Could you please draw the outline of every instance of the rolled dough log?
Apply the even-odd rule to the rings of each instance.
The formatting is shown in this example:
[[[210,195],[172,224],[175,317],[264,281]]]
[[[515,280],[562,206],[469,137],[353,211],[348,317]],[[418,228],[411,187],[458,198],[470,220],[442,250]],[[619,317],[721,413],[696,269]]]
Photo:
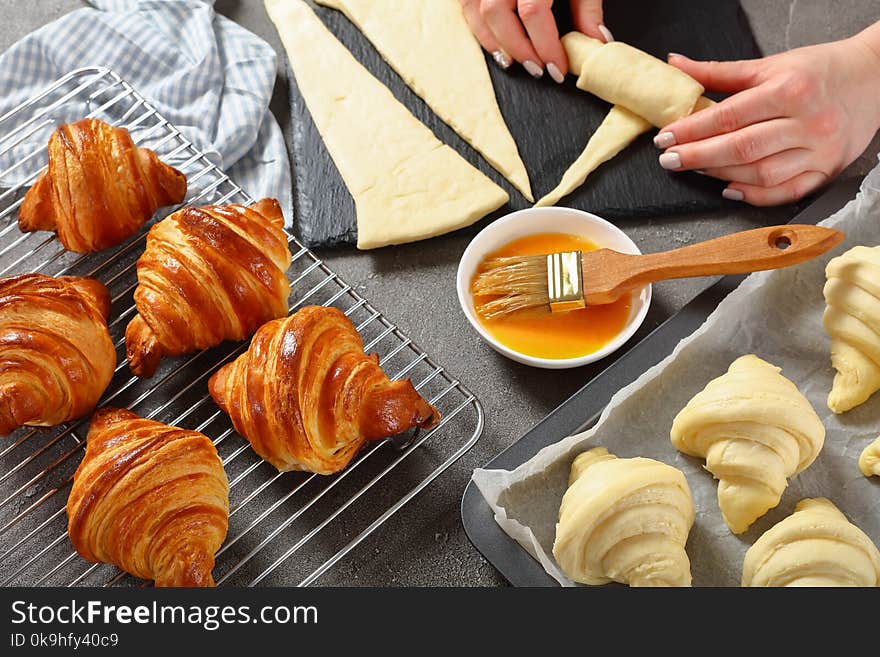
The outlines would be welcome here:
[[[614,105],[588,142],[583,152],[566,171],[557,187],[540,199],[534,206],[538,207],[554,205],[562,198],[581,186],[592,172],[602,164],[615,156],[654,125],[646,116],[619,104]],[[562,38],[572,72],[579,75],[578,86],[583,89],[581,82],[588,66],[626,66],[633,56],[625,57],[615,64],[607,59],[596,59],[597,53],[609,45],[577,32],[570,32]],[[627,91],[631,103],[639,105],[640,110],[653,114],[648,106],[652,101],[650,96],[663,91],[655,87],[643,93],[640,102],[633,101],[640,93]],[[687,100],[678,104],[683,105],[690,103],[690,113],[704,109],[714,104],[713,100],[698,95],[695,102]],[[699,87],[700,94],[703,89],[701,85],[676,69],[640,51],[631,49],[684,76]],[[627,69],[609,68],[608,77],[614,76],[619,78],[628,77]],[[669,107],[673,100],[661,94],[654,100],[664,106]],[[591,75],[590,80],[598,79],[601,75],[595,70]],[[656,68],[643,63],[641,69]],[[673,88],[678,76],[672,75]],[[687,95],[688,100],[693,92],[689,91]]]
[[[500,111],[484,56],[466,21],[459,0],[316,0],[320,4],[342,11],[374,45],[383,57],[413,91],[423,99],[435,113],[473,147],[529,200],[533,200],[528,174]]]
[[[576,86],[613,104],[622,106],[644,118],[657,127],[661,128],[692,113],[696,103],[705,90],[701,84],[680,70],[648,54],[622,42],[603,43],[579,33],[570,33],[564,37],[563,43],[567,49],[572,42],[576,43],[579,76]]]
[[[508,194],[467,162],[455,151],[441,142],[398,101],[388,89],[372,76],[330,32],[302,0],[266,0],[266,8],[283,41],[299,88],[325,144],[356,204],[359,249],[367,249],[424,239],[470,225],[508,201]]]

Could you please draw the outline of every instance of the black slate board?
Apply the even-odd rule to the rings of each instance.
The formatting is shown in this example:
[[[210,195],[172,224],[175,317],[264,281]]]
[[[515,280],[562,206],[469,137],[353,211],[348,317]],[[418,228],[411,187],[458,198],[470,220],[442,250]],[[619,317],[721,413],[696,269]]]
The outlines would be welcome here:
[[[497,99],[529,173],[536,199],[555,187],[567,167],[574,161],[609,109],[609,104],[577,89],[572,75],[560,86],[548,79],[534,80],[517,65],[508,73],[489,63]],[[741,59],[761,56],[738,0],[616,0],[606,3],[606,22],[617,37],[663,59],[670,50],[700,59]],[[657,165],[658,152],[651,142],[653,132],[643,136],[621,154],[595,172],[580,189],[559,203],[616,219],[723,208],[729,203],[719,196],[724,184],[694,173],[670,174]],[[312,247],[356,242],[355,206],[313,123],[289,70],[291,110],[290,148],[293,163],[295,226],[301,238]],[[427,107],[382,59],[366,38],[340,12],[317,6],[317,14],[365,67],[438,136],[510,193],[510,203],[469,231],[500,215],[530,205],[515,189]],[[572,28],[567,2],[556,2],[561,33]]]

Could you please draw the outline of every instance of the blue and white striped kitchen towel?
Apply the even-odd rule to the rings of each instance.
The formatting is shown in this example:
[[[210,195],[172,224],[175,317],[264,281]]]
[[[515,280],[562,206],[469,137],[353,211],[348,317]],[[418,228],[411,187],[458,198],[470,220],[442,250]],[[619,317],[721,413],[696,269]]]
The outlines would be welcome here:
[[[276,73],[276,52],[261,39],[213,10],[213,0],[88,0],[94,6],[76,10],[26,36],[0,56],[0,116],[68,72],[81,67],[95,65],[110,67],[135,87],[153,106],[255,198],[270,196],[278,198],[287,219],[291,223],[291,180],[286,148],[280,128],[268,108]]]

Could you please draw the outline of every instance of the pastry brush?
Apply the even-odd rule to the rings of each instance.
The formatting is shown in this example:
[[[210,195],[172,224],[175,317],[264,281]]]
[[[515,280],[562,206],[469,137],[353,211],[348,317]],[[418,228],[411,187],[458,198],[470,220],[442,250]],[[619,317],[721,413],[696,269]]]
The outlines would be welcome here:
[[[641,255],[624,254],[605,248],[587,252],[573,251],[546,255],[494,258],[482,263],[472,284],[476,311],[485,318],[496,318],[518,311],[542,307],[558,312],[611,303],[633,290],[650,283],[669,279],[746,273],[781,268],[807,261],[828,251],[844,239],[843,232],[818,226],[792,224],[761,228],[732,234],[665,252]]]

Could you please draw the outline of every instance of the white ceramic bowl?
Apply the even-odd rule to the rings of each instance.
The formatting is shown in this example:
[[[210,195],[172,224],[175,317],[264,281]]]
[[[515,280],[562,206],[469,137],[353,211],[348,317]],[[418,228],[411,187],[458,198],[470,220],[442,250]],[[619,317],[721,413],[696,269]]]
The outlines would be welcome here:
[[[560,207],[528,208],[514,212],[490,224],[473,239],[464,252],[457,271],[457,291],[460,304],[465,315],[478,334],[495,350],[513,360],[524,364],[547,369],[561,369],[577,367],[597,361],[612,353],[626,343],[643,322],[650,306],[651,289],[649,285],[634,293],[630,314],[622,331],[612,340],[597,351],[577,358],[553,359],[535,357],[518,352],[500,343],[485,330],[477,319],[470,287],[471,282],[478,266],[485,256],[514,240],[531,234],[553,232],[573,234],[583,236],[600,247],[606,247],[623,253],[640,254],[640,250],[628,236],[615,226],[598,216],[575,209]]]

